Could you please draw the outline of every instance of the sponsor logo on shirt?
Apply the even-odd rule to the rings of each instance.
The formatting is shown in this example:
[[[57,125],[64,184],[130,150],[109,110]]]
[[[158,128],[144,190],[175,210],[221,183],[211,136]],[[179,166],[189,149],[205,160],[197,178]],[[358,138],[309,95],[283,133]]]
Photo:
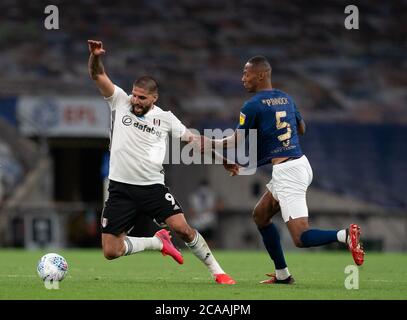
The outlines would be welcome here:
[[[122,119],[122,123],[127,126],[130,126],[131,125],[133,121],[131,117],[129,116],[124,116]]]
[[[134,127],[142,131],[142,132],[146,132],[152,134],[152,135],[156,135],[157,137],[161,137],[162,133],[162,132],[157,130],[153,127],[150,127],[146,124],[142,124],[138,122],[135,122],[134,125]]]
[[[127,115],[126,115],[122,117],[122,122],[125,126],[129,126],[133,124],[134,127],[142,131],[142,132],[146,132],[156,136],[160,138],[162,136],[162,132],[157,130],[153,127],[148,126],[147,124],[143,124],[139,122],[138,121],[133,123],[133,118]]]

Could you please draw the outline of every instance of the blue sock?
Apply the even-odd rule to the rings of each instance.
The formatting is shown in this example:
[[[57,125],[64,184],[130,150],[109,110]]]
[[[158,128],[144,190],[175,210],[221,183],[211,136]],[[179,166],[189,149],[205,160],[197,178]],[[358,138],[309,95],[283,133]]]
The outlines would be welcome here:
[[[311,229],[304,231],[301,235],[300,239],[302,243],[302,247],[307,247],[320,246],[334,242],[338,242],[338,240],[337,236],[338,230],[326,230]]]
[[[270,256],[274,263],[276,269],[283,269],[287,267],[284,256],[283,250],[281,246],[280,238],[279,233],[275,225],[272,223],[267,226],[259,229],[260,234],[261,233],[263,240],[265,246]]]

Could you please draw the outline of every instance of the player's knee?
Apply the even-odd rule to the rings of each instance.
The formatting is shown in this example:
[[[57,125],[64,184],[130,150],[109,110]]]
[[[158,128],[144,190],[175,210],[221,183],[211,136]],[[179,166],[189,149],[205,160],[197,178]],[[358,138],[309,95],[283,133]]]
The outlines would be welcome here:
[[[253,209],[252,214],[252,218],[256,224],[257,226],[260,221],[259,217],[259,213],[257,207],[257,206]]]
[[[106,247],[108,248],[103,248],[103,252],[104,256],[107,260],[112,260],[117,258],[121,256],[123,253],[116,249],[112,247]]]
[[[252,217],[255,223],[258,227],[263,227],[269,224],[269,223],[271,219],[267,216],[256,206],[253,211],[252,213]]]
[[[296,238],[293,238],[294,245],[299,248],[303,248],[304,247],[302,242],[300,238],[298,237],[294,237]]]
[[[107,251],[109,252],[104,251],[104,257],[108,260],[112,260],[118,258],[118,256],[112,252]]]

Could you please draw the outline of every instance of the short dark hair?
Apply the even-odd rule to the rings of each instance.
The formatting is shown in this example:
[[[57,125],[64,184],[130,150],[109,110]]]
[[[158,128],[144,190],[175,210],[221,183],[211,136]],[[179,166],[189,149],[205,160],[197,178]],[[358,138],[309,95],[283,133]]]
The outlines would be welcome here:
[[[271,73],[272,69],[271,66],[266,57],[265,57],[261,55],[256,55],[249,59],[248,62],[256,67],[260,67],[265,69],[269,69]]]
[[[158,91],[158,83],[153,77],[149,76],[142,76],[135,80],[133,84],[134,87],[139,87],[148,90],[149,93],[157,93]]]

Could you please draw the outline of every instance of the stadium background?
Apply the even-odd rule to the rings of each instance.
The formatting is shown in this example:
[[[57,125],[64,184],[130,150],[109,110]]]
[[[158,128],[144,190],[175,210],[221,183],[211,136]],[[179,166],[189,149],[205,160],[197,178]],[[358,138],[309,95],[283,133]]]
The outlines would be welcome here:
[[[129,91],[133,81],[138,75],[149,74],[157,78],[160,84],[159,105],[172,110],[187,126],[194,128],[235,128],[242,102],[248,98],[240,82],[243,63],[253,55],[262,54],[270,59],[273,69],[272,83],[293,96],[307,124],[308,131],[300,141],[315,173],[308,199],[312,226],[324,228],[346,227],[350,222],[360,223],[364,229],[363,240],[367,251],[407,251],[407,199],[405,191],[407,176],[407,69],[405,22],[407,18],[407,2],[400,0],[386,2],[356,1],[360,14],[359,30],[348,30],[344,28],[345,4],[341,1],[295,1],[244,0],[170,1],[53,1],[59,10],[59,30],[44,29],[44,7],[50,3],[3,0],[0,4],[0,247],[48,248],[100,247],[99,221],[104,197],[104,162],[109,142],[109,110],[88,75],[87,65],[88,55],[87,39],[102,40],[107,51],[103,61],[109,75],[115,83]],[[206,178],[223,203],[216,235],[216,247],[220,249],[262,249],[261,239],[251,219],[251,211],[270,177],[270,168],[263,168],[254,176],[230,178],[219,166],[194,165],[170,165],[165,167],[167,183],[188,214],[188,197],[202,178]],[[155,225],[141,218],[133,231],[134,235],[146,236],[154,233]],[[296,251],[281,218],[277,218],[285,248]]]

